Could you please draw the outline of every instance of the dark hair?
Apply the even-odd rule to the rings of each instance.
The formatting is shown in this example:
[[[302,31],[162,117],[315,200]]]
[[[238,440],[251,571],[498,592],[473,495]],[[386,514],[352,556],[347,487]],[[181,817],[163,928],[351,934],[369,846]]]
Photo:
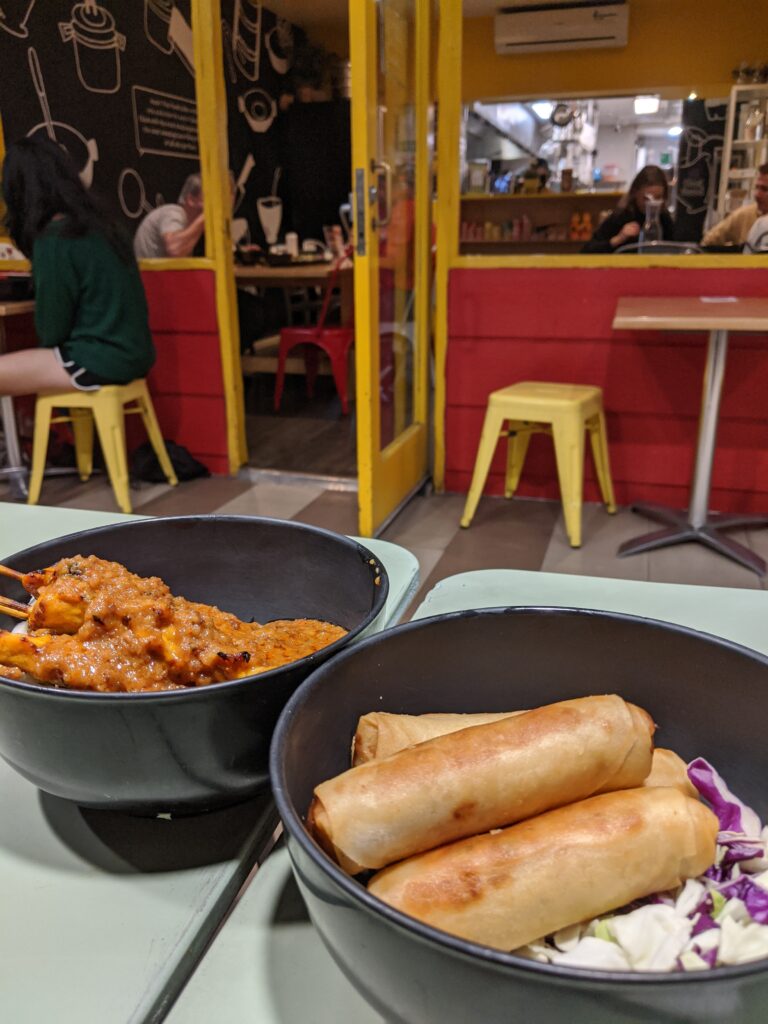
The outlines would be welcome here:
[[[646,165],[634,178],[626,195],[619,205],[635,215],[640,215],[640,210],[637,203],[637,196],[645,189],[651,187],[662,187],[665,205],[668,197],[669,183],[664,171],[656,165]]]
[[[136,262],[131,244],[104,204],[82,184],[76,166],[67,152],[55,142],[47,138],[24,138],[9,145],[4,160],[2,178],[2,194],[7,208],[4,225],[16,245],[30,259],[35,242],[56,215],[63,215],[61,233],[69,237],[80,237],[92,232],[100,233],[126,263]]]
[[[757,174],[763,176],[768,176],[768,162],[762,164],[757,167]]]

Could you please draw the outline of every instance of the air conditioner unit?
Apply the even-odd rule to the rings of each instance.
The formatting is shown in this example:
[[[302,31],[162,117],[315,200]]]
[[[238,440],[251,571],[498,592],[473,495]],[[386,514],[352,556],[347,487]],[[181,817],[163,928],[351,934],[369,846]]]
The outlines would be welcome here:
[[[628,36],[629,6],[628,0],[555,0],[535,4],[528,0],[521,0],[498,10],[495,17],[494,32],[496,53],[511,54],[589,48],[621,47],[626,45]]]

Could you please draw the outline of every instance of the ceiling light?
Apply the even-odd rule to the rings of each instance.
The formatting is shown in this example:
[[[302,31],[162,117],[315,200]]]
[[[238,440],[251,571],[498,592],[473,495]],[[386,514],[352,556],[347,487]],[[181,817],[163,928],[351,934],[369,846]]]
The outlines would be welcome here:
[[[537,101],[530,104],[531,108],[539,119],[544,120],[548,120],[550,117],[554,108],[554,104],[549,101]]]
[[[698,97],[696,92],[692,92],[687,96],[688,100],[694,100]]]
[[[673,126],[669,128],[667,134],[672,137],[676,137],[681,135],[683,130],[682,126],[676,125],[678,126]]]
[[[636,115],[649,114],[654,114],[658,112],[660,104],[660,100],[658,96],[637,96],[634,100],[634,111]]]

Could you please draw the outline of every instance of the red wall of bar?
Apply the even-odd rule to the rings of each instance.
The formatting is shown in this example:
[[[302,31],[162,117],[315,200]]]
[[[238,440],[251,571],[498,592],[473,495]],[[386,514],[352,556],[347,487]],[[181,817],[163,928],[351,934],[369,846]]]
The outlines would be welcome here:
[[[215,301],[215,278],[212,270],[180,270],[173,271],[144,272],[142,276],[150,311],[150,325],[157,353],[157,360],[148,378],[154,405],[164,437],[184,446],[214,473],[229,473],[224,392]]]
[[[467,492],[489,392],[520,380],[532,379],[593,384],[603,387],[609,435],[611,466],[617,499],[622,505],[643,499],[685,508],[693,463],[707,341],[705,334],[613,331],[611,325],[617,301],[624,296],[688,296],[711,295],[766,296],[768,283],[764,270],[734,269],[602,269],[454,270],[450,276],[446,427],[446,489]],[[768,335],[731,334],[712,484],[711,507],[720,511],[768,512]],[[556,471],[550,438],[533,437],[518,493],[527,496],[558,498]],[[486,487],[487,494],[503,494],[504,446],[499,444]],[[600,500],[590,460],[587,456],[585,501]]]

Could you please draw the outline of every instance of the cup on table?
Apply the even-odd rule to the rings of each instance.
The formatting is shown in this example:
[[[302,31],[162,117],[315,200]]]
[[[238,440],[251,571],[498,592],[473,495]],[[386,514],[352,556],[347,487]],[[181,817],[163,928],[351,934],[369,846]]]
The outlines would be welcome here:
[[[292,257],[298,257],[299,253],[299,241],[298,234],[294,232],[288,232],[285,236],[285,244],[286,252]]]

